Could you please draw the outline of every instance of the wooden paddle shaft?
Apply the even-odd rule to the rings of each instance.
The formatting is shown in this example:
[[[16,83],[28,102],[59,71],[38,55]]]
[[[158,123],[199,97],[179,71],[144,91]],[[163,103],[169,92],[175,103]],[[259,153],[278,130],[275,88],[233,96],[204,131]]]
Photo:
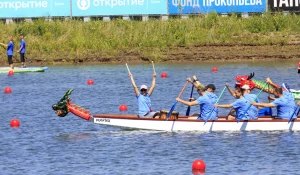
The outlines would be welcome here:
[[[126,66],[129,73],[130,73],[129,67],[128,66],[126,62]]]
[[[187,80],[186,82],[178,97],[179,98],[180,98],[184,90],[189,82]]]
[[[155,73],[155,69],[153,61],[152,62],[153,70]]]

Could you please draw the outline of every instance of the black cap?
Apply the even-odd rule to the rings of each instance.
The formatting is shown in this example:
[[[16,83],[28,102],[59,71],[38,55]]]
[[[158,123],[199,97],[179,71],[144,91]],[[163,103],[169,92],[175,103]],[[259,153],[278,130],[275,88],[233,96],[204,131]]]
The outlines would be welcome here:
[[[216,88],[213,84],[208,84],[206,87],[207,90],[209,88],[212,89],[213,91],[217,89]]]

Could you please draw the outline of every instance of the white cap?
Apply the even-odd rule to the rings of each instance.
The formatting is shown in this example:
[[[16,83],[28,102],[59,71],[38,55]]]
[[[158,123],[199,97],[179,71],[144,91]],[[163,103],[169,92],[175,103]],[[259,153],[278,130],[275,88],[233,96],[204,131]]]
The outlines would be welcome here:
[[[143,89],[147,89],[147,86],[145,85],[141,85],[140,90]]]
[[[251,89],[250,88],[249,85],[244,85],[240,88],[247,90]]]

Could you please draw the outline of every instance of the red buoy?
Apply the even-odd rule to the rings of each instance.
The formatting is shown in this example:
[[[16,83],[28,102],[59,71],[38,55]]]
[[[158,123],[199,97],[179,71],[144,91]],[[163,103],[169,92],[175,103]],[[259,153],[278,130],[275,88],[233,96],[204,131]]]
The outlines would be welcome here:
[[[127,111],[127,106],[125,104],[121,104],[119,108],[120,111]]]
[[[206,166],[203,160],[195,160],[192,165],[192,170],[196,170],[205,171],[206,167]]]
[[[166,72],[162,72],[161,77],[162,78],[167,78],[167,76],[168,76]]]
[[[5,92],[7,94],[12,92],[12,89],[10,87],[6,87],[4,90],[4,94]]]
[[[90,79],[87,81],[88,86],[89,85],[93,85],[94,83],[94,81]]]
[[[300,67],[300,61],[298,64],[298,67]]]
[[[13,127],[19,127],[20,125],[20,121],[17,119],[12,119],[10,123],[10,126]]]
[[[218,70],[218,68],[217,67],[213,67],[212,70],[212,72],[217,72]]]
[[[14,73],[11,69],[8,73],[8,76],[13,76],[14,74]]]

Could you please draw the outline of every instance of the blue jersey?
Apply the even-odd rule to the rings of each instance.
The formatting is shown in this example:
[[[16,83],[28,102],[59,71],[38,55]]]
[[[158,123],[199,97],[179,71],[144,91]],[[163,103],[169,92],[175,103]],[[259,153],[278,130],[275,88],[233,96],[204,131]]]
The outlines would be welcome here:
[[[215,104],[217,101],[218,97],[213,93],[206,91],[206,94],[209,98],[212,104]],[[210,119],[214,120],[218,119],[218,108],[214,107],[213,110],[214,110],[211,115],[210,118]]]
[[[201,96],[196,100],[200,106],[200,116],[197,118],[200,119],[204,120],[208,118],[211,112],[214,108],[213,104],[210,99],[209,96],[206,95],[202,96]],[[210,117],[211,120],[217,120],[218,118],[218,117],[215,111],[213,111]]]
[[[141,94],[138,97],[137,95],[138,107],[138,115],[141,116],[142,116],[150,112],[151,104],[150,95],[148,94],[145,96]]]
[[[293,118],[296,118],[296,114],[294,112],[296,108],[295,102],[290,100],[285,96],[283,95],[282,97],[275,99],[272,103],[276,106],[277,110],[277,116],[278,118],[282,118],[289,119],[293,114]]]
[[[231,104],[235,110],[236,112],[236,119],[247,120],[253,119],[257,119],[258,117],[258,109],[256,108],[252,108],[250,101],[243,97],[239,99],[238,99],[234,102]]]
[[[259,111],[257,106],[251,105],[251,106],[247,112],[250,117],[249,119],[257,119],[258,117],[258,115]],[[243,95],[245,99],[249,101],[251,104],[251,101],[256,101],[254,102],[259,103],[259,101],[255,94],[245,94]]]
[[[14,48],[14,44],[11,40],[8,44],[7,50],[7,54],[8,56],[12,56],[13,54]]]
[[[23,38],[20,44],[20,49],[22,46],[22,50],[21,48],[20,53],[25,53],[26,51],[26,43],[24,39]]]

